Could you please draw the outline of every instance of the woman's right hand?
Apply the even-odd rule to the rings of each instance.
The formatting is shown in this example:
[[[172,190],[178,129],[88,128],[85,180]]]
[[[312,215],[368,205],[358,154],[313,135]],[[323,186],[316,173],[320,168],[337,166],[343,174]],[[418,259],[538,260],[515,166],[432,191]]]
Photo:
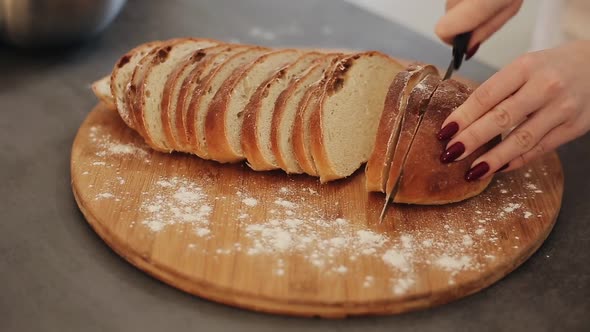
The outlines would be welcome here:
[[[523,0],[447,0],[446,5],[446,13],[438,22],[435,29],[436,34],[446,43],[451,44],[454,37],[465,32],[474,31],[468,46],[467,59],[471,58],[478,49],[480,44],[496,32],[518,12],[522,6]]]

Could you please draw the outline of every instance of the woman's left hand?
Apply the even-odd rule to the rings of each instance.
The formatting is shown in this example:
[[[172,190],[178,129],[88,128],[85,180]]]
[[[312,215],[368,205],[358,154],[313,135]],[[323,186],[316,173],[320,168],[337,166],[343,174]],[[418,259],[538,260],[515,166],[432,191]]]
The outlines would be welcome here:
[[[526,54],[498,72],[476,89],[470,97],[446,119],[439,134],[439,139],[444,140],[452,138],[441,158],[441,162],[450,162],[464,158],[494,137],[503,133],[510,132],[501,143],[477,159],[466,176],[467,181],[489,176],[500,170],[506,171],[513,170],[573,139],[583,135],[590,130],[590,41],[576,41],[553,49]]]

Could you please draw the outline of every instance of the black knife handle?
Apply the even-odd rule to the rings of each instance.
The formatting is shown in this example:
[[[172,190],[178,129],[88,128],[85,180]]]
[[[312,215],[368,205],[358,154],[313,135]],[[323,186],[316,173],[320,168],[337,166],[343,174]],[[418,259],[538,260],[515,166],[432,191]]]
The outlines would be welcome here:
[[[459,69],[461,65],[467,50],[472,34],[472,32],[467,32],[458,35],[454,38],[453,43],[453,49],[452,51],[453,55],[454,69],[457,70]]]

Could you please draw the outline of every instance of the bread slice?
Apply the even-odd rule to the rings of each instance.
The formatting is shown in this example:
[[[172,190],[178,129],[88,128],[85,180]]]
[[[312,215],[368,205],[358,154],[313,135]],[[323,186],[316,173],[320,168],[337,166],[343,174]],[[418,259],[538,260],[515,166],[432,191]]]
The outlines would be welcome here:
[[[201,61],[192,69],[188,68],[185,70],[191,70],[188,74],[180,84],[180,89],[177,100],[177,104],[175,114],[175,119],[169,119],[175,122],[170,125],[176,133],[177,145],[176,147],[178,151],[191,152],[201,157],[200,151],[193,151],[190,146],[186,121],[190,103],[194,93],[199,85],[207,75],[217,68],[230,57],[238,53],[251,48],[251,46],[241,45],[224,45],[211,48],[203,60]]]
[[[312,112],[318,105],[329,77],[336,67],[336,65],[343,55],[331,57],[322,72],[320,80],[310,85],[303,95],[297,106],[291,137],[293,154],[299,167],[307,174],[313,176],[318,175],[312,155],[311,148],[311,134],[310,121]]]
[[[125,89],[125,95],[123,99],[129,113],[129,117],[134,129],[149,143],[143,126],[143,122],[138,114],[142,98],[139,98],[139,91],[143,83],[144,78],[148,71],[157,61],[157,57],[158,53],[167,54],[173,45],[180,42],[184,42],[185,38],[176,38],[161,42],[144,56],[136,65]]]
[[[93,92],[97,98],[101,101],[110,109],[116,109],[115,101],[111,92],[110,87],[110,75],[104,77],[99,80],[94,82],[91,86]]]
[[[132,75],[139,62],[151,51],[161,44],[163,42],[157,41],[146,43],[138,46],[128,52],[119,59],[115,65],[110,76],[110,87],[111,95],[113,96],[115,105],[120,116],[127,126],[131,128],[135,128],[135,123],[134,123],[131,111],[128,106],[126,99],[126,89],[131,80]]]
[[[386,179],[386,184],[385,193],[390,196],[401,174],[404,165],[404,161],[411,146],[413,138],[417,132],[420,124],[420,115],[425,112],[431,97],[442,80],[436,72],[425,78],[413,88],[408,100],[406,110],[403,115],[399,134],[392,158],[387,168],[388,175]]]
[[[217,54],[227,48],[228,46],[224,44],[197,50],[187,58],[179,63],[170,75],[165,84],[161,104],[161,109],[162,123],[164,127],[164,132],[166,137],[166,141],[170,143],[170,148],[176,151],[180,151],[180,133],[185,136],[184,131],[176,131],[185,129],[176,127],[176,113],[179,109],[178,105],[180,92],[182,86],[185,80],[193,70],[207,58],[213,54]]]
[[[270,142],[272,151],[279,167],[288,173],[301,174],[303,170],[297,161],[293,147],[292,136],[299,104],[304,98],[309,88],[320,80],[332,62],[340,54],[327,54],[316,60],[310,67],[300,78],[296,78],[277,98],[274,109],[272,118]]]
[[[221,65],[210,72],[196,87],[192,93],[192,98],[187,112],[186,123],[186,128],[191,152],[195,153],[203,159],[211,159],[208,148],[208,143],[205,136],[205,126],[207,114],[211,103],[216,94],[227,79],[236,71],[238,71],[252,63],[261,56],[269,52],[269,49],[261,47],[252,47],[231,56]]]
[[[346,57],[338,63],[336,68],[327,81],[324,93],[318,105],[312,112],[310,120],[312,156],[322,183],[329,181],[343,178],[349,176],[368,160],[374,146],[377,130],[388,90],[397,73],[403,70],[403,66],[388,56],[379,52],[373,51]]]
[[[218,45],[217,41],[202,39],[186,39],[171,46],[169,51],[160,50],[155,58],[153,64],[148,70],[139,89],[138,96],[138,112],[146,134],[146,142],[157,150],[171,152],[171,143],[167,141],[165,136],[161,113],[162,113],[161,106],[164,88],[166,82],[179,63],[183,61],[191,54],[200,49]]]
[[[241,143],[241,138],[244,109],[257,88],[279,70],[295,61],[301,55],[301,51],[288,49],[271,52],[259,57],[256,61],[231,75],[218,90],[209,107],[206,118],[205,127],[205,133],[209,155],[212,159],[222,163],[242,161],[244,156]]]
[[[397,194],[394,198],[394,202],[429,205],[434,205],[458,202],[480,194],[491,182],[491,177],[472,182],[465,181],[464,176],[473,162],[477,158],[497,144],[501,138],[495,138],[478,149],[465,159],[448,164],[443,164],[439,161],[439,157],[446,143],[438,140],[435,135],[448,115],[464,102],[472,91],[468,86],[453,80],[445,80],[440,83],[429,102],[424,117],[415,137],[406,160],[403,176]]]
[[[397,74],[389,89],[385,100],[384,109],[379,124],[374,147],[365,169],[365,184],[367,191],[376,191],[385,192],[385,187],[387,182],[390,166],[398,139],[403,117],[406,111],[408,103],[408,99],[415,86],[427,75],[437,73],[436,67],[428,65],[412,64],[405,70]]]
[[[244,111],[241,139],[242,149],[250,167],[258,171],[275,169],[279,167],[271,146],[271,132],[273,124],[272,121],[276,101],[280,94],[285,91],[290,84],[308,70],[314,61],[324,56],[324,54],[317,52],[310,52],[301,56],[292,64],[280,70],[265,82],[261,84],[251,98]]]

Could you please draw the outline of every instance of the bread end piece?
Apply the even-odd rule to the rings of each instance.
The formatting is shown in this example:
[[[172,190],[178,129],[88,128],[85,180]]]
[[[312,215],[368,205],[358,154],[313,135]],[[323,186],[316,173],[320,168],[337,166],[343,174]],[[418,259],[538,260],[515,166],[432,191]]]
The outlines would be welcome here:
[[[442,164],[439,159],[447,142],[439,141],[436,135],[446,118],[459,106],[464,102],[473,90],[462,83],[452,80],[445,80],[440,84],[432,97],[408,155],[399,189],[393,201],[399,203],[426,205],[440,205],[462,201],[475,196],[484,191],[491,182],[493,177],[489,177],[471,182],[464,180],[465,174],[476,159],[499,143],[500,137],[495,138],[478,149],[465,159],[448,164]]]
[[[96,97],[106,105],[109,109],[116,110],[115,100],[112,95],[110,87],[110,79],[111,81],[110,74],[94,82],[91,86],[92,90]]]

